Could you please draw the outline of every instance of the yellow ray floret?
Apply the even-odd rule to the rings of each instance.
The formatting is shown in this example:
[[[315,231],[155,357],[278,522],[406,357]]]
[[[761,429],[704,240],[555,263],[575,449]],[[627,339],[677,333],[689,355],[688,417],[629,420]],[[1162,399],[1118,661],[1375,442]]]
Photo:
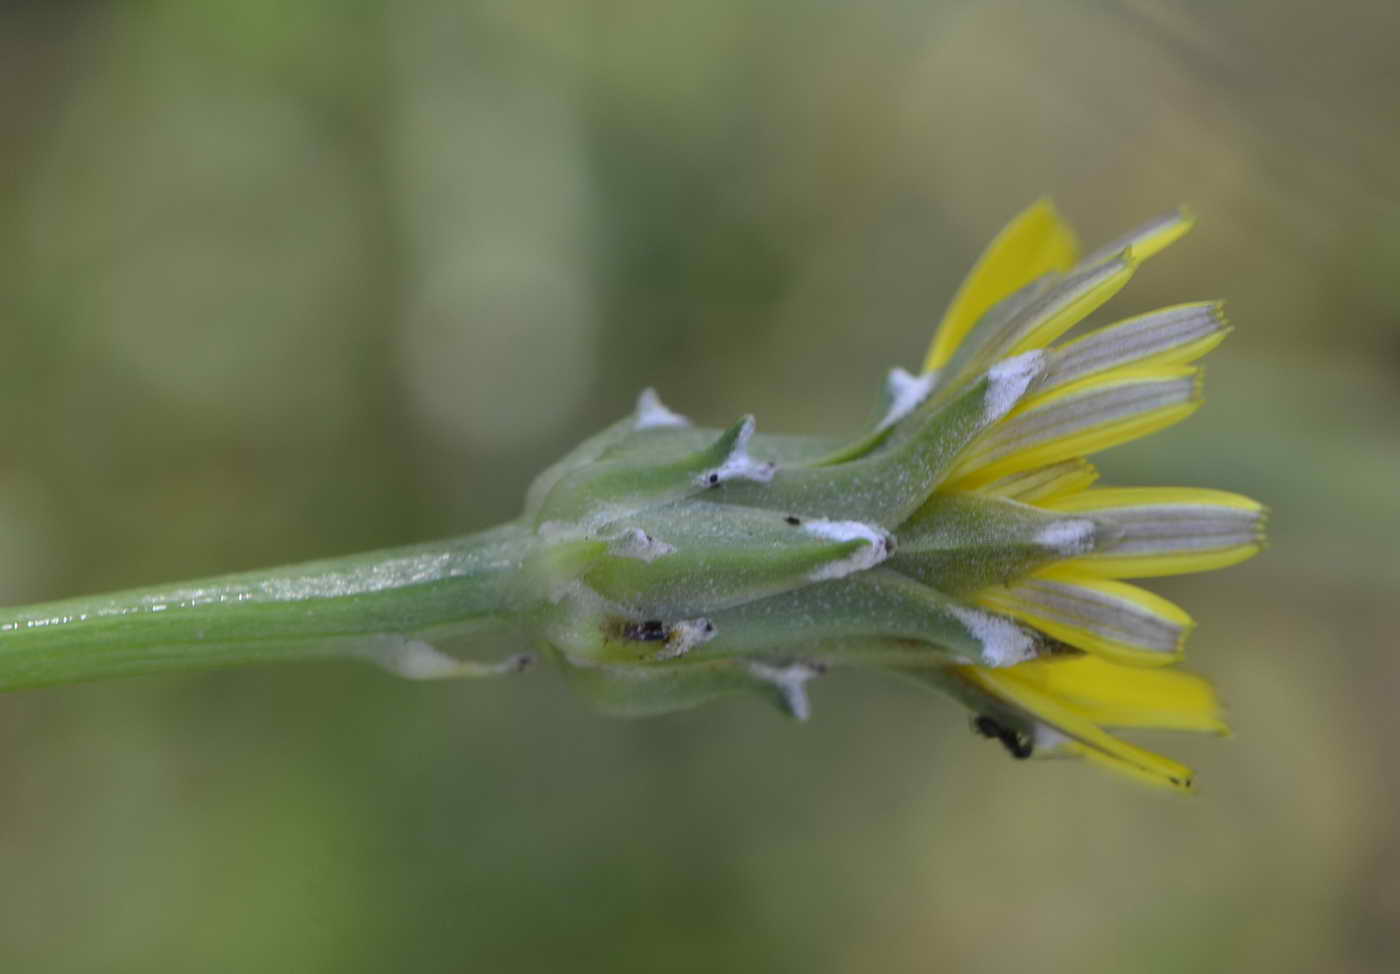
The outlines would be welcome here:
[[[1104,548],[1064,563],[1080,572],[1111,578],[1138,578],[1206,571],[1227,567],[1247,559],[1262,550],[1266,513],[1264,506],[1249,498],[1224,491],[1195,488],[1114,488],[1088,490],[1044,500],[1040,506],[1057,512],[1088,515],[1115,527],[1118,536]]]
[[[1221,302],[1199,302],[1174,306],[1131,318],[1092,332],[1055,349],[1055,358],[1042,384],[1043,389],[1057,388],[1114,369],[1130,366],[1136,368],[1187,364],[1200,358],[1219,344],[1229,333]]]
[[[1087,575],[1060,564],[1041,569],[1008,586],[993,586],[979,592],[974,600],[983,607],[1016,618],[1073,647],[1130,665],[1163,665],[1179,660],[1194,622],[1181,608],[1154,593],[1123,582]]]
[[[1141,262],[1127,250],[1119,257],[1095,264],[1083,265],[1064,277],[1056,286],[1048,288],[1045,296],[1039,300],[1029,302],[1003,346],[994,350],[994,359],[1045,347],[1095,311],[1120,291],[1132,277]]]
[[[1041,504],[1061,496],[1081,492],[1089,488],[1098,479],[1098,471],[1090,462],[1078,457],[1061,462],[1008,475],[979,488],[978,493],[986,496],[999,497],[1028,504]]]
[[[1107,733],[1073,705],[1041,689],[1014,678],[1015,668],[996,670],[970,666],[957,668],[958,674],[976,688],[1030,717],[1038,723],[1035,745],[1037,753],[1042,755],[1069,754],[1080,756],[1146,783],[1181,791],[1190,790],[1192,771],[1184,765],[1130,744]]]
[[[1016,217],[989,246],[964,282],[936,332],[925,365],[925,372],[946,367],[975,329],[978,333],[970,342],[972,348],[957,371],[981,371],[992,360],[1047,345],[1107,300],[1130,278],[1137,265],[1183,236],[1195,223],[1183,208],[1153,221],[1101,249],[1074,266],[1077,247],[1073,233],[1047,201],[1040,201]]]
[[[1006,677],[1060,700],[1080,712],[1102,728],[1144,728],[1217,733],[1228,733],[1221,706],[1211,685],[1202,677],[1175,669],[1149,668],[1121,665],[1102,658],[1090,655],[1067,658],[1052,658],[1024,663],[1006,671]]]
[[[1226,733],[1221,707],[1210,685],[1198,676],[1161,668],[1179,659],[1194,623],[1182,609],[1160,596],[1119,579],[1209,570],[1235,563],[1260,550],[1266,511],[1249,498],[1221,491],[1163,488],[1093,489],[1097,472],[1084,456],[1160,430],[1190,415],[1200,404],[1200,370],[1192,365],[1230,332],[1220,302],[1193,302],[1127,318],[1047,350],[1047,367],[1028,397],[969,444],[939,487],[940,493],[974,493],[1038,507],[1049,513],[1089,519],[1094,525],[1093,550],[1020,574],[976,591],[971,601],[1085,654],[1061,654],[1004,668],[955,666],[954,692],[979,710],[978,731],[1001,738],[1013,755],[1076,755],[1144,781],[1177,789],[1190,788],[1188,768],[1115,738],[1105,728],[1150,728]],[[1071,249],[1062,246],[1058,262],[1044,258],[1054,239],[1074,240],[1048,204],[1039,204],[1019,216],[988,249],[957,296],[932,346],[925,369],[938,371],[934,395],[947,399],[1006,357],[1049,346],[1119,291],[1140,264],[1190,231],[1195,219],[1183,208],[1156,219],[1069,266]]]
[[[1156,432],[1189,416],[1200,405],[1199,372],[1190,366],[1165,366],[1145,369],[1118,369],[1035,395],[982,435],[955,465],[946,482],[946,490],[973,490],[1004,476],[1088,454]]]
[[[1081,265],[1066,273],[1055,272],[1043,276],[988,310],[963,340],[940,377],[940,386],[946,390],[955,390],[980,376],[1002,359],[1046,346],[1114,296],[1125,285],[1137,268],[1138,262],[1126,252],[1116,258],[1090,265]]]
[[[1194,227],[1196,220],[1194,214],[1186,207],[1182,206],[1169,213],[1154,219],[1125,235],[1097,249],[1082,261],[1087,264],[1106,259],[1126,250],[1131,252],[1136,259],[1143,260],[1155,255],[1181,238]]]
[[[927,357],[924,370],[929,371],[943,367],[978,320],[992,305],[1044,274],[1069,269],[1077,257],[1078,247],[1074,233],[1048,200],[1042,199],[1015,217],[992,242],[961,286],[939,326]]]

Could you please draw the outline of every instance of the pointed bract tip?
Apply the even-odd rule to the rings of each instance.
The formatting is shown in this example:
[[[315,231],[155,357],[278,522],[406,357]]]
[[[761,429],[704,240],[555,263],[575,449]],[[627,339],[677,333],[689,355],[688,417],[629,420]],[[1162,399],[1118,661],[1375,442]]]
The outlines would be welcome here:
[[[1039,655],[1040,643],[1030,632],[1008,619],[967,607],[950,606],[949,610],[982,645],[980,665],[996,668],[1012,666],[1035,659]]]
[[[1044,350],[1033,350],[1003,360],[991,367],[987,374],[987,387],[984,410],[985,421],[989,423],[1000,419],[1012,410],[1024,397],[1033,383],[1044,374],[1049,360],[1049,354]]]
[[[672,427],[683,427],[691,425],[691,421],[686,417],[671,410],[664,405],[655,389],[647,386],[639,395],[634,414],[633,429],[638,430]]]
[[[776,468],[775,463],[755,460],[749,454],[747,449],[756,427],[754,417],[748,414],[722,435],[718,443],[730,442],[729,452],[721,464],[697,475],[694,481],[698,486],[716,487],[730,480],[740,479],[766,483],[771,481]]]
[[[929,395],[937,380],[938,372],[926,372],[917,376],[902,368],[896,367],[889,372],[886,382],[886,393],[889,403],[887,410],[876,427],[877,432],[887,429],[899,422],[915,410]]]
[[[1099,527],[1094,521],[1086,519],[1071,519],[1052,522],[1040,530],[1036,536],[1036,543],[1053,551],[1064,558],[1086,553],[1094,548]]]
[[[610,553],[621,557],[634,558],[649,563],[660,557],[674,553],[675,547],[657,539],[640,528],[632,528],[611,542],[608,549]]]
[[[806,683],[825,672],[823,667],[803,662],[799,662],[777,665],[754,661],[747,664],[750,674],[771,685],[776,692],[780,708],[790,716],[799,721],[806,721],[810,716],[811,710],[810,701],[806,691]]]
[[[817,518],[803,521],[801,525],[806,532],[839,543],[858,541],[865,542],[848,556],[821,565],[808,576],[813,582],[841,578],[853,573],[871,568],[887,559],[894,552],[895,542],[892,535],[876,526],[856,521],[835,521]]]

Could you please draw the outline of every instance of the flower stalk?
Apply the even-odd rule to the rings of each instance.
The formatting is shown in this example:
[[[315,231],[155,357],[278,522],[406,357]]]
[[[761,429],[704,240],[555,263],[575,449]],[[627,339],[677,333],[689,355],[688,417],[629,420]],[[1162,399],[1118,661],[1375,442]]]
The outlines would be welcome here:
[[[519,658],[493,663],[458,661],[432,648],[431,640],[508,629],[521,606],[516,583],[526,531],[516,524],[461,538],[177,584],[0,610],[0,689],[7,690],[89,680],[255,663],[351,659],[372,661],[404,676],[420,678],[488,675],[521,667]]]

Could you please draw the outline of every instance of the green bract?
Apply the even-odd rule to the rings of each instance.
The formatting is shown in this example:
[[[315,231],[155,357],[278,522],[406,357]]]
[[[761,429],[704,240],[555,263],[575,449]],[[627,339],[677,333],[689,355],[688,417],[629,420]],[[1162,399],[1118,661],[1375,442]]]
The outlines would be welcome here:
[[[1090,551],[1102,527],[1088,517],[1051,515],[1015,501],[969,496],[935,497],[935,490],[968,444],[1022,401],[1046,369],[1047,355],[1033,351],[1001,362],[953,396],[929,396],[932,386],[896,371],[888,384],[885,411],[867,435],[834,451],[830,440],[759,435],[750,416],[724,431],[696,428],[645,392],[633,414],[591,439],[536,480],[524,516],[522,617],[532,635],[556,656],[600,706],[613,712],[650,713],[691,705],[718,694],[745,688],[766,692],[797,717],[807,713],[803,682],[833,665],[1010,665],[1049,652],[1056,645],[1033,630],[957,598],[992,581],[1019,576],[1043,563]]]

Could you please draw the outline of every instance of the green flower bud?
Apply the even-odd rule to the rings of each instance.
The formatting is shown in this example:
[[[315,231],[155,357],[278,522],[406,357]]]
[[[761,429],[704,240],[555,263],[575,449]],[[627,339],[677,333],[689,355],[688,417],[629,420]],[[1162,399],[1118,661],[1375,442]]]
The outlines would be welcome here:
[[[933,384],[896,371],[886,389],[886,408],[870,432],[834,452],[829,441],[760,436],[750,416],[723,431],[697,429],[645,391],[632,415],[601,433],[543,474],[529,492],[530,551],[523,560],[530,630],[576,675],[577,683],[608,710],[655,713],[735,690],[759,689],[795,716],[808,713],[804,683],[834,665],[1010,665],[1038,657],[1058,647],[1034,630],[958,598],[994,578],[1023,574],[1043,562],[1091,552],[1099,527],[1090,518],[1047,514],[1010,500],[935,498],[934,491],[970,442],[1023,401],[1047,366],[1045,353],[1032,352],[999,362],[953,396],[932,398]]]

